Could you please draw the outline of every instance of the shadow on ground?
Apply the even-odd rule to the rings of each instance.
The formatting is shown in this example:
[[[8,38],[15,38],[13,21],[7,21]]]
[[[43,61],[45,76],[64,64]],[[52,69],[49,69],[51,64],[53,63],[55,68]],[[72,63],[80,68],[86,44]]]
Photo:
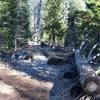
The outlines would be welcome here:
[[[29,63],[14,61],[15,62],[10,62],[9,64],[12,70],[13,69],[14,69],[25,73],[31,76],[31,78],[36,78],[34,79],[45,81],[49,81],[54,82],[55,77],[56,77],[60,69],[60,65],[59,67],[57,66],[55,66],[51,65],[51,66],[46,64],[46,61],[36,60],[32,61],[34,62]]]

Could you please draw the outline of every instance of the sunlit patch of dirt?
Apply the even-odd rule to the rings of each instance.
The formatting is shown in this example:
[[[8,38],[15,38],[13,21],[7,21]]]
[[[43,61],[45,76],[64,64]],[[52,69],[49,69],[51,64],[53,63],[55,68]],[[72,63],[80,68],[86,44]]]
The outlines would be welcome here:
[[[17,99],[21,100],[21,99],[17,91],[17,90],[14,89],[13,86],[11,86],[2,81],[0,81],[0,100],[19,100]]]
[[[36,59],[46,61],[49,59],[44,56],[42,55],[37,54],[39,55],[35,55],[35,53],[33,59]]]
[[[0,100],[48,100],[49,89],[50,91],[51,87],[52,89],[53,83],[40,81],[35,79],[31,79],[30,76],[28,76],[19,72],[15,70],[12,70],[8,68],[6,68],[6,65],[2,63],[0,63],[0,81],[1,79],[0,86]]]
[[[2,81],[0,81],[0,94],[8,94],[6,95],[14,94],[16,92],[13,87],[6,84]]]

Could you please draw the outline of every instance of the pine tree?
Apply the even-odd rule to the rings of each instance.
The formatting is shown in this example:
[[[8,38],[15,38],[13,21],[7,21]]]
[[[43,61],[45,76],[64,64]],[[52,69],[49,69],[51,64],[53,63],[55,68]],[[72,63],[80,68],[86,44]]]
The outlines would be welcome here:
[[[97,0],[89,0],[86,2],[87,6],[87,11],[83,12],[77,12],[76,17],[76,23],[75,21],[76,25],[77,33],[79,36],[80,37],[78,41],[81,42],[77,44],[80,44],[83,39],[84,39],[84,35],[87,34],[88,34],[88,40],[89,44],[88,47],[89,45],[88,49],[90,49],[93,45],[95,43],[99,41],[100,41],[100,4],[99,0],[95,1]]]
[[[30,16],[29,14],[30,20],[30,28],[32,35],[32,37],[33,39],[37,38],[36,41],[37,42],[39,42],[37,41],[41,39],[42,30],[42,26],[43,22],[42,24],[43,10],[43,6],[44,0],[34,0],[36,1],[32,0],[28,0],[29,10]],[[35,37],[36,38],[34,38],[34,37]]]
[[[75,18],[77,9],[79,11],[85,11],[86,9],[86,5],[84,1],[82,0],[68,0],[66,4],[67,4],[68,14],[68,25],[67,23],[68,28],[66,33],[65,36],[65,43],[64,44],[66,48],[66,46],[75,47],[76,41],[76,36],[75,23]]]
[[[46,10],[44,20],[44,31],[46,35],[47,37],[48,35],[48,38],[50,41],[55,43],[57,41],[62,40],[62,38],[64,34],[64,29],[62,23],[63,25],[63,20],[61,18],[61,1],[63,0],[48,0],[46,6]]]
[[[12,48],[14,45],[14,41],[16,28],[17,19],[16,21],[17,16],[16,18],[17,12],[16,14],[17,9],[16,8],[17,6],[15,1],[13,2],[10,0],[11,1],[6,0],[4,1],[1,2],[2,7],[1,5],[1,10],[0,11],[1,15],[0,19],[2,23],[0,24],[2,24],[1,27],[1,31],[3,34],[5,38],[5,43],[4,47],[8,48]],[[14,19],[15,17],[15,21]]]
[[[0,20],[2,22],[1,25],[2,23],[1,28],[1,32],[3,32],[5,39],[5,43],[4,47],[8,48],[9,49],[15,49],[13,48],[17,49],[17,42],[18,38],[26,38],[24,39],[28,38],[29,29],[28,24],[28,15],[27,17],[28,13],[27,15],[26,1],[24,0],[4,0],[6,1],[2,1],[2,6],[0,8],[1,8],[0,11],[1,15]]]

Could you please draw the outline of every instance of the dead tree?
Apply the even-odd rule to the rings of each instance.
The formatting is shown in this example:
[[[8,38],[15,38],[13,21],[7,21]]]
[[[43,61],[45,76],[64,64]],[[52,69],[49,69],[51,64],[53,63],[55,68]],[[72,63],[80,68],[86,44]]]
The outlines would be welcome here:
[[[93,95],[98,94],[100,93],[100,80],[99,76],[95,73],[95,69],[94,71],[91,66],[85,61],[87,60],[84,60],[80,53],[80,50],[76,50],[75,53],[75,57],[76,61],[77,69],[79,73],[79,80],[83,89],[84,89],[85,93],[86,93],[93,96]]]

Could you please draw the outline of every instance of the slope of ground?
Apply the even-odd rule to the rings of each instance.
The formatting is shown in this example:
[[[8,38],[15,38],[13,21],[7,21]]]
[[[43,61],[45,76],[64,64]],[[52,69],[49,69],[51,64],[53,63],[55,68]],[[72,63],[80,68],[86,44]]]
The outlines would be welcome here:
[[[10,60],[8,56],[8,59],[4,62],[0,62],[0,86],[1,84],[0,91],[0,100],[49,100],[49,96],[50,90],[51,90],[53,86],[56,81],[56,78],[59,72],[64,72],[61,70],[69,69],[70,66],[64,65],[58,65],[60,66],[54,65],[49,65],[48,66],[47,61],[50,56],[63,56],[66,60],[67,52],[68,51],[61,49],[63,50],[56,49],[56,50],[48,48],[33,47],[33,50],[31,47],[31,50],[27,50],[27,51],[31,51],[32,54],[34,59],[30,62],[31,61],[18,60],[12,59]],[[54,93],[54,95],[60,91],[60,92],[64,92],[67,87],[66,86],[66,81],[62,81],[60,80],[56,82],[60,84],[58,84],[58,86],[53,93]],[[69,81],[69,85],[71,82],[72,81]],[[62,74],[63,76],[63,73]]]
[[[48,95],[49,91],[51,88],[53,84],[50,82],[39,81],[35,79],[31,79],[30,76],[26,75],[24,74],[26,73],[22,73],[15,70],[12,70],[6,67],[10,67],[2,63],[0,63],[0,100],[48,100]]]

